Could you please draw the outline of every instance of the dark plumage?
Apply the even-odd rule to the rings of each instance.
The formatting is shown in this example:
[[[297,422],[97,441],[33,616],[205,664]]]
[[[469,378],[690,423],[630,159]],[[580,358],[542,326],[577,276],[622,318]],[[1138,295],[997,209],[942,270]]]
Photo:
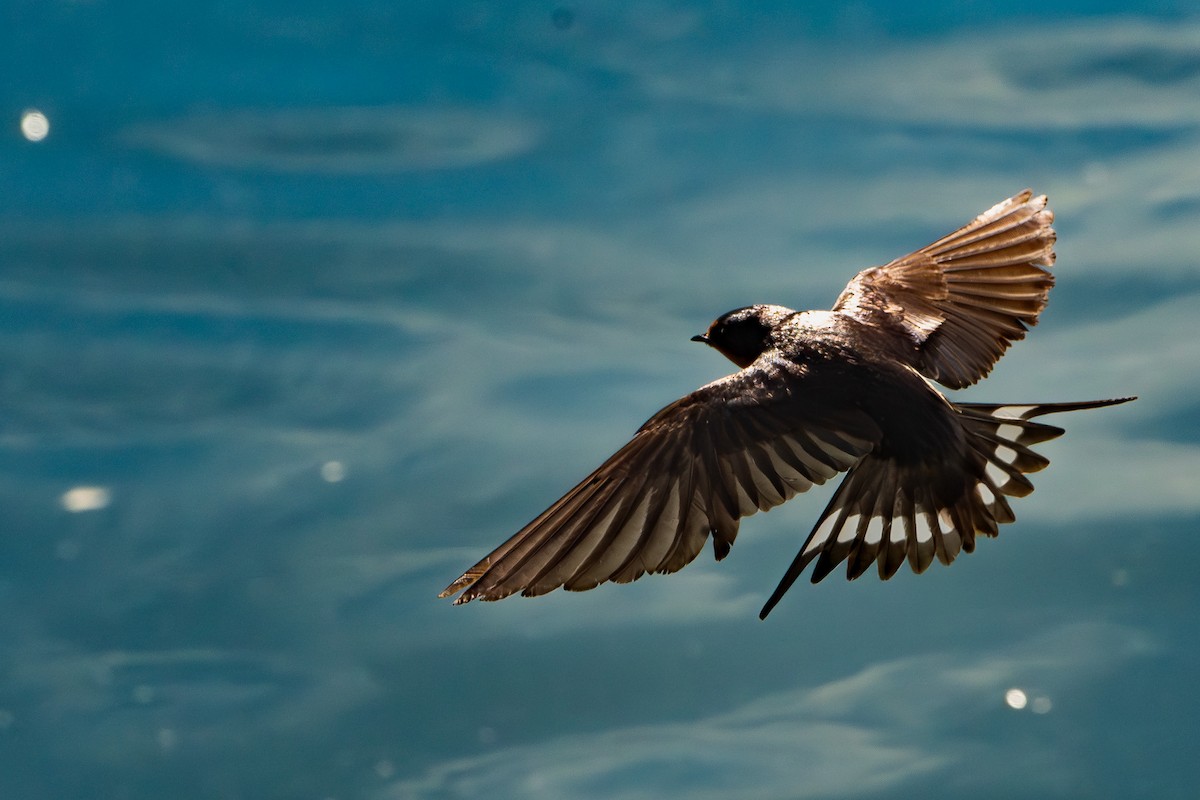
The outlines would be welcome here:
[[[665,407],[645,423],[628,443],[587,478],[444,590],[443,597],[462,592],[455,602],[588,589],[606,581],[629,582],[648,572],[674,573],[695,558],[710,535],[717,560],[729,554],[741,518],[775,506],[842,471],[848,473],[759,616],[765,617],[810,562],[814,584],[844,561],[851,580],[875,565],[881,578],[890,578],[906,559],[918,574],[936,559],[947,565],[962,551],[973,551],[977,535],[996,536],[999,525],[1015,520],[1007,498],[1025,496],[1034,488],[1024,474],[1043,469],[1049,462],[1029,448],[1063,434],[1063,430],[1032,420],[1045,414],[1111,405],[1133,398],[1072,403],[992,405],[950,402],[931,382],[958,389],[982,379],[1008,347],[1036,323],[1053,283],[1054,233],[1045,197],[1026,191],[993,207],[959,230],[910,255],[857,274],[829,311],[797,311],[774,305],[757,305],[728,312],[695,339],[715,348],[742,369]]]

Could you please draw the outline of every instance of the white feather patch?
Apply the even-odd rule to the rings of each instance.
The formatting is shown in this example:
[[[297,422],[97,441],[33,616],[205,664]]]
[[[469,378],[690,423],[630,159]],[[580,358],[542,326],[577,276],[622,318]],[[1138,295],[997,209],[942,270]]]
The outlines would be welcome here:
[[[916,528],[915,533],[917,541],[923,544],[928,542],[932,539],[933,533],[933,528],[936,523],[934,516],[927,510],[922,509],[916,516]]]
[[[854,514],[848,518],[838,531],[837,540],[840,543],[847,543],[854,540],[856,536],[859,523],[861,518],[859,514]]]
[[[818,550],[823,546],[833,530],[836,520],[837,514],[833,513],[824,519],[814,533],[808,545],[803,551],[806,555]]]
[[[1023,432],[1022,428],[1015,425],[1005,424],[998,427],[996,433],[1000,438],[1017,441]]]
[[[992,484],[999,486],[1005,485],[1010,479],[1009,474],[993,463],[988,462],[985,468],[985,474]]]
[[[866,529],[864,533],[864,540],[867,545],[875,545],[881,542],[883,533],[883,518],[879,516],[873,516],[869,521]]]

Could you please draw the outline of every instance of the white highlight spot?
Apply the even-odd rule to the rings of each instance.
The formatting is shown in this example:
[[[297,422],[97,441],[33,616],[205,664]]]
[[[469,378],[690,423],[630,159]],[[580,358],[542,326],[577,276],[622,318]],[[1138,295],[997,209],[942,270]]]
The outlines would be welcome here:
[[[346,470],[345,466],[342,462],[335,460],[324,462],[320,469],[320,473],[323,480],[330,483],[336,483],[345,479],[346,475]]]
[[[65,510],[74,513],[99,510],[108,506],[111,501],[111,493],[108,488],[96,486],[77,486],[66,491],[60,498],[60,503]]]
[[[48,136],[50,129],[50,123],[44,113],[36,109],[28,109],[23,112],[20,123],[21,134],[30,142],[40,142]]]
[[[1018,710],[1024,709],[1028,703],[1028,698],[1025,692],[1018,688],[1011,688],[1005,692],[1004,701],[1011,708]]]

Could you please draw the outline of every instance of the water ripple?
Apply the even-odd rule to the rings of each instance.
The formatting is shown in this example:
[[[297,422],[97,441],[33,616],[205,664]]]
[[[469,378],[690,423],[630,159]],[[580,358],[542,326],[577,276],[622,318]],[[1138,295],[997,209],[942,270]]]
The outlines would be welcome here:
[[[223,111],[134,125],[121,136],[127,144],[204,165],[287,172],[364,173],[465,168],[516,157],[534,149],[542,136],[537,125],[523,118],[464,109],[352,108]]]

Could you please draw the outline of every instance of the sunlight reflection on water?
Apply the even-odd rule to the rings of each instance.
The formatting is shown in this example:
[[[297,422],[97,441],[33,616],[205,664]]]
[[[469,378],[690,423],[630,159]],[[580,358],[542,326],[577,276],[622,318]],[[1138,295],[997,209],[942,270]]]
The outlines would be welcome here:
[[[61,506],[69,512],[76,513],[99,510],[108,506],[111,501],[111,493],[109,489],[99,486],[76,486],[64,492],[60,499]]]
[[[25,139],[31,142],[39,142],[46,138],[51,130],[49,120],[44,113],[36,109],[29,109],[22,113],[20,124],[21,131]]]

